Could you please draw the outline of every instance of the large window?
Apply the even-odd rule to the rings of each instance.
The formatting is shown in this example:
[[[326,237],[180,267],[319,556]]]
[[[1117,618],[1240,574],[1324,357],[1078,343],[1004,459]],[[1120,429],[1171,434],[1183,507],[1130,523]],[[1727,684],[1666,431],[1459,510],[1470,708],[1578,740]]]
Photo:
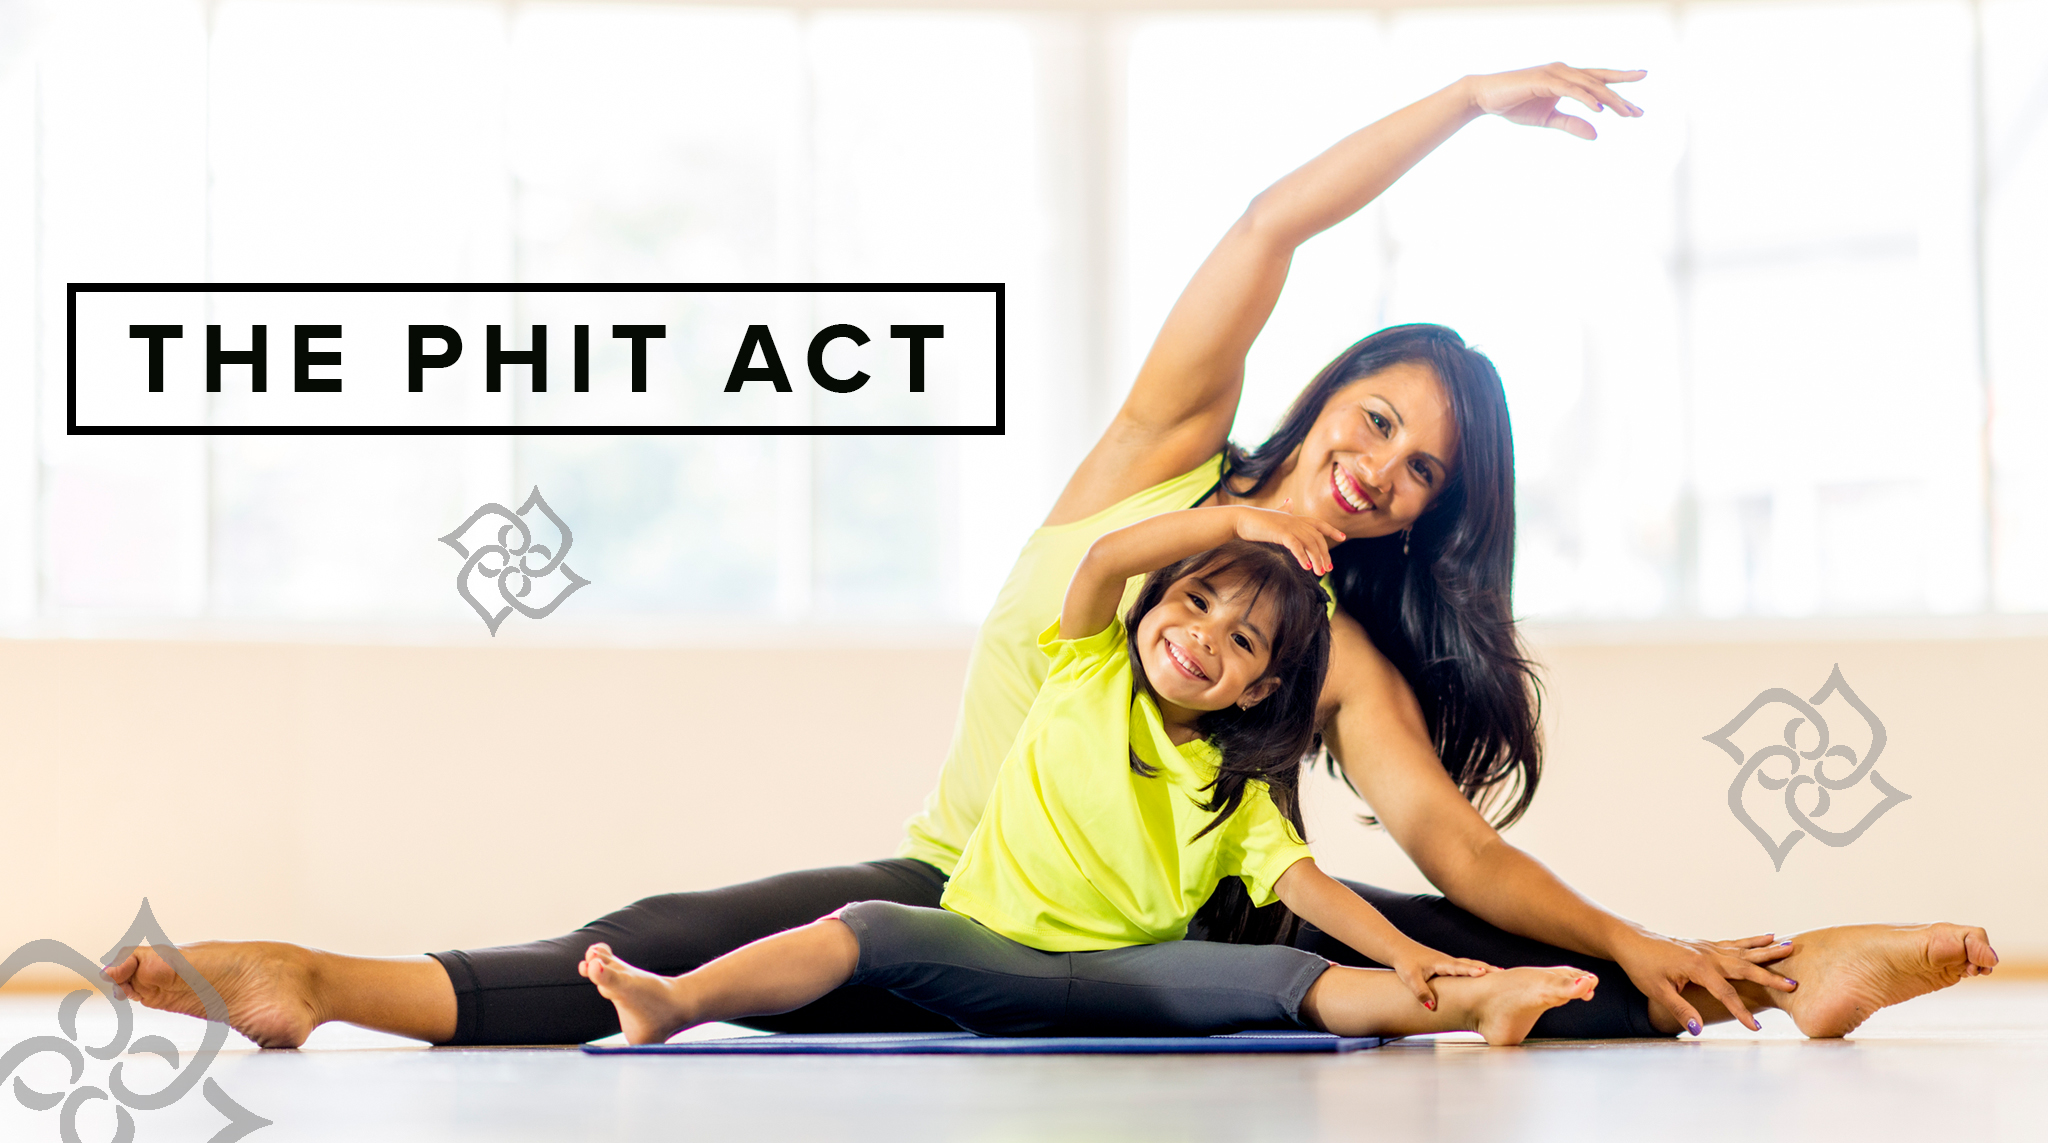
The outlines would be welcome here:
[[[690,633],[703,621],[956,623],[978,618],[1021,542],[1115,406],[1177,291],[1252,194],[1345,133],[1460,74],[1557,59],[1649,67],[1640,121],[1596,117],[1598,144],[1480,121],[1377,203],[1300,251],[1279,311],[1252,353],[1238,437],[1255,441],[1323,361],[1372,328],[1421,319],[1453,325],[1501,366],[1513,405],[1521,494],[1517,612],[1543,618],[1942,613],[2048,609],[2048,221],[2048,5],[2030,2],[1742,3],[1233,14],[809,10],[676,4],[91,0],[39,9],[41,22],[0,32],[0,618],[10,631],[95,631],[468,622],[440,536],[484,501],[519,501],[534,484],[576,529],[575,567],[595,583],[551,622]],[[445,281],[964,280],[1008,283],[1010,435],[1004,439],[608,438],[73,438],[63,435],[63,284],[73,281]]]

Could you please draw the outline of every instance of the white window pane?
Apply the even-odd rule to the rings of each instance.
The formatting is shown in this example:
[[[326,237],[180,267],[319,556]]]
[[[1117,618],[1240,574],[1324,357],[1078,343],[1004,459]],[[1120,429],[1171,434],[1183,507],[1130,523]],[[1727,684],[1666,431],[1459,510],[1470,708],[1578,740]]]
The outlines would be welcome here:
[[[1125,317],[1110,379],[1119,399],[1129,386],[1172,304],[1210,250],[1262,189],[1382,112],[1392,95],[1382,76],[1387,59],[1376,16],[1315,14],[1163,17],[1144,20],[1130,38],[1125,196],[1121,218],[1126,234]],[[1300,388],[1335,354],[1382,323],[1380,220],[1375,207],[1306,244],[1298,253],[1279,306],[1248,357],[1244,393],[1235,427],[1238,439],[1254,443],[1272,428]]]
[[[97,3],[51,6],[41,40],[39,212],[41,253],[41,555],[44,609],[57,615],[192,616],[205,606],[207,530],[205,445],[198,439],[64,438],[64,284],[77,281],[191,280],[204,276],[204,22],[199,4]]]
[[[957,508],[946,491],[956,485],[946,470],[954,450],[938,438],[825,437],[817,442],[816,608],[819,616],[837,618],[904,616],[942,618],[953,548],[946,524]]]
[[[776,613],[777,581],[775,441],[769,438],[713,437],[695,439],[547,437],[522,440],[519,459],[520,487],[537,486],[575,535],[571,567],[591,582],[564,610],[593,615],[669,614],[768,617]]]
[[[999,281],[1022,293],[1035,286],[1052,230],[1045,193],[1034,38],[1022,18],[973,14],[821,13],[813,19],[808,42],[816,115],[816,277],[823,281]],[[818,438],[811,446],[813,506],[812,607],[821,619],[878,615],[949,618],[963,532],[956,522],[975,510],[948,494],[959,485],[962,442],[949,438]],[[851,320],[879,338],[885,326],[858,317],[863,299],[852,297],[812,321]],[[1012,344],[1045,336],[1020,322],[1009,327]],[[929,400],[906,392],[889,397],[908,406]]]
[[[1597,142],[1486,118],[1474,123],[1395,186],[1384,198],[1392,264],[1385,323],[1424,321],[1449,325],[1494,361],[1504,381],[1515,429],[1518,529],[1515,607],[1524,616],[1618,618],[1666,613],[1680,605],[1677,510],[1684,482],[1677,320],[1675,173],[1685,149],[1686,104],[1676,77],[1677,33],[1668,8],[1631,6],[1501,12],[1420,12],[1396,17],[1389,55],[1403,90],[1420,95],[1448,75],[1526,67],[1531,60],[1560,59],[1583,66],[1648,69],[1650,78],[1623,91],[1648,113],[1628,121],[1565,102],[1563,110],[1594,124]]]
[[[2048,5],[2028,0],[1996,0],[1985,5],[1988,206],[1986,286],[1993,413],[1995,539],[1994,605],[2007,610],[2048,610],[2048,460],[2048,271],[2048,108]]]
[[[1685,28],[1693,129],[1687,192],[1694,278],[1690,312],[1692,470],[1700,506],[1699,591],[1708,614],[1955,611],[1983,606],[1982,406],[1973,317],[1969,132],[1955,126],[1970,107],[1968,11],[1961,3],[1689,8]],[[1906,67],[1925,76],[1919,96],[1871,115],[1866,95]]]
[[[214,17],[212,84],[213,274],[219,281],[503,281],[510,277],[510,185],[504,160],[505,10],[473,3],[381,3],[350,0],[223,0]]]
[[[535,282],[785,280],[800,279],[806,211],[801,23],[793,13],[633,5],[555,4],[521,7],[515,25],[514,168],[519,188],[519,273]],[[520,471],[576,529],[577,569],[593,582],[576,600],[585,615],[653,613],[760,618],[776,615],[779,582],[788,578],[787,515],[808,510],[778,469],[781,444],[764,438],[539,438],[521,441]],[[695,336],[701,306],[687,296],[613,295],[627,309],[617,321],[665,325],[666,337],[647,343],[648,369],[674,376],[723,376],[735,347]],[[592,399],[645,400],[628,393],[624,355],[603,353],[611,331],[593,329]],[[679,417],[716,421],[736,400],[715,389],[671,393]]]
[[[201,614],[205,605],[207,516],[205,443],[197,438],[64,438],[45,450],[43,543],[46,611],[62,617],[72,613],[187,618]]]
[[[518,186],[520,276],[529,282],[774,280],[802,277],[798,248],[804,216],[801,35],[798,19],[790,12],[577,3],[519,5],[512,35],[516,83],[506,92],[514,125],[513,170]]]
[[[452,586],[462,560],[437,538],[451,531],[482,503],[497,501],[517,510],[528,491],[511,480],[509,442],[494,438],[350,437],[250,437],[214,439],[213,566],[212,613],[235,619],[459,622],[474,617]]]

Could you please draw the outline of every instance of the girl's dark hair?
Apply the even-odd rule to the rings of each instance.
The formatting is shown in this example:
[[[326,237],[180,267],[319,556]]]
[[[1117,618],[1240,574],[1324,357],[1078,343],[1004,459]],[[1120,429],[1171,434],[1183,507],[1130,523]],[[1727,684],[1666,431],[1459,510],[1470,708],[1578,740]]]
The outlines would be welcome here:
[[[1330,638],[1326,597],[1316,576],[1302,568],[1290,552],[1278,545],[1236,540],[1154,571],[1147,577],[1126,617],[1127,641],[1136,682],[1157,700],[1158,696],[1145,674],[1136,641],[1140,619],[1160,603],[1174,583],[1189,575],[1212,577],[1229,572],[1240,577],[1253,602],[1270,595],[1275,615],[1265,678],[1277,679],[1278,687],[1263,700],[1246,709],[1234,705],[1202,714],[1196,729],[1217,747],[1221,757],[1216,777],[1205,787],[1212,795],[1202,808],[1216,815],[1195,837],[1218,827],[1240,806],[1248,781],[1265,782],[1276,806],[1300,838],[1305,836],[1298,795],[1298,777],[1304,761],[1320,747],[1316,711],[1329,660]],[[1131,768],[1145,777],[1157,772],[1133,754]]]
[[[1492,363],[1443,325],[1411,324],[1381,330],[1352,345],[1323,369],[1298,397],[1271,437],[1250,452],[1229,445],[1224,485],[1235,496],[1254,495],[1290,462],[1334,393],[1353,382],[1404,362],[1428,365],[1446,391],[1459,432],[1459,459],[1451,478],[1413,525],[1406,555],[1401,534],[1349,540],[1332,548],[1332,586],[1340,606],[1361,623],[1376,648],[1400,671],[1418,702],[1441,763],[1464,795],[1484,812],[1499,809],[1494,825],[1505,829],[1527,812],[1541,777],[1540,682],[1518,639],[1510,606],[1515,530],[1515,481],[1511,424],[1502,382]],[[1342,772],[1326,754],[1331,772]]]

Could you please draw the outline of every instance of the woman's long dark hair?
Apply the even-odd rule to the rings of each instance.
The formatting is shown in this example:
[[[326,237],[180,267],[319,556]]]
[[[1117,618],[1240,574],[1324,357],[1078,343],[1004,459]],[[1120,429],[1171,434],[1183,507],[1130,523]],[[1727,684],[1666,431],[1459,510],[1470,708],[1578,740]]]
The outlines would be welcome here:
[[[1492,363],[1443,325],[1415,324],[1382,329],[1347,348],[1304,389],[1272,435],[1250,452],[1229,445],[1223,486],[1234,496],[1255,495],[1290,463],[1333,394],[1353,382],[1401,363],[1427,364],[1445,389],[1459,432],[1459,459],[1452,477],[1414,524],[1405,556],[1400,534],[1346,541],[1332,549],[1335,597],[1406,680],[1417,700],[1441,764],[1466,797],[1506,829],[1530,806],[1541,776],[1540,683],[1514,628],[1510,599],[1514,552],[1515,491],[1512,435],[1503,385]],[[1252,912],[1241,888],[1228,881],[1196,920],[1208,939],[1251,941],[1284,939],[1291,922],[1277,906]],[[1323,755],[1333,773],[1343,774],[1333,758]]]
[[[1264,676],[1279,684],[1265,699],[1247,708],[1232,706],[1202,714],[1195,728],[1219,749],[1219,771],[1207,787],[1211,799],[1201,807],[1215,815],[1195,838],[1221,825],[1241,805],[1248,781],[1265,782],[1275,805],[1300,837],[1306,837],[1298,795],[1301,766],[1321,745],[1315,718],[1331,649],[1326,597],[1317,579],[1279,545],[1235,540],[1150,573],[1126,617],[1127,640],[1136,683],[1158,699],[1144,671],[1136,640],[1141,619],[1161,601],[1174,583],[1191,574],[1211,577],[1228,572],[1239,576],[1253,603],[1270,596],[1275,617],[1269,634],[1269,664]],[[1145,777],[1157,772],[1133,754],[1131,768]]]

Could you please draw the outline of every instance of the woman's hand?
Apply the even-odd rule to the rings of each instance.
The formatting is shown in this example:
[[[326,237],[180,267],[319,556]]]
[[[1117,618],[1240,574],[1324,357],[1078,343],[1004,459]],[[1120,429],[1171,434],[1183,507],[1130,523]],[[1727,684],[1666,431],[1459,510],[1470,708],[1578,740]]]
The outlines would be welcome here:
[[[1667,1009],[1692,1035],[1699,1035],[1703,1027],[1698,1011],[1684,1000],[1680,991],[1689,984],[1699,985],[1711,994],[1752,1032],[1762,1028],[1729,981],[1746,980],[1786,993],[1796,989],[1796,983],[1761,966],[1792,954],[1790,942],[1779,943],[1769,934],[1728,941],[1685,940],[1644,932],[1614,951],[1613,958],[1651,1002]]]
[[[1522,125],[1557,128],[1588,141],[1598,136],[1590,122],[1557,110],[1560,98],[1573,98],[1594,112],[1608,108],[1625,117],[1641,117],[1642,110],[1616,94],[1608,84],[1642,80],[1648,72],[1573,68],[1558,62],[1540,67],[1467,78],[1472,106],[1483,113],[1493,114]]]
[[[1436,996],[1428,981],[1436,976],[1479,976],[1500,970],[1495,966],[1472,959],[1453,957],[1415,942],[1411,948],[1396,956],[1388,965],[1424,1007],[1433,1011],[1436,1007]]]
[[[1227,509],[1234,515],[1236,535],[1243,540],[1276,544],[1285,548],[1295,556],[1303,568],[1319,576],[1329,573],[1334,565],[1329,551],[1332,543],[1341,543],[1348,537],[1333,525],[1308,517],[1295,515],[1285,510],[1290,501],[1284,501],[1280,511],[1240,505]]]

